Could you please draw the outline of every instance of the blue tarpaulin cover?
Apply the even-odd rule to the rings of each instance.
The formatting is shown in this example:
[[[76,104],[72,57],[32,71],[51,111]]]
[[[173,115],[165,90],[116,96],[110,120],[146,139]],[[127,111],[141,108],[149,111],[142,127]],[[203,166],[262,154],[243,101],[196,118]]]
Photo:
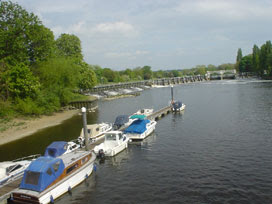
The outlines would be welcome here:
[[[120,116],[116,117],[114,124],[115,125],[121,126],[128,122],[129,120],[129,119],[128,115],[118,115]]]
[[[39,192],[41,192],[44,190],[61,175],[65,167],[64,166],[62,159],[59,158],[47,157],[42,156],[31,162],[31,163],[25,171],[24,174],[23,178],[20,185],[20,189],[24,189],[31,190]]]
[[[124,133],[131,133],[142,134],[146,129],[146,124],[150,122],[150,120],[135,120],[129,127],[124,130]]]
[[[63,154],[67,149],[67,142],[63,141],[57,141],[52,143],[46,148],[44,156],[58,157],[59,156]]]
[[[180,108],[182,106],[182,102],[181,101],[177,101],[173,103],[173,108],[176,109]]]

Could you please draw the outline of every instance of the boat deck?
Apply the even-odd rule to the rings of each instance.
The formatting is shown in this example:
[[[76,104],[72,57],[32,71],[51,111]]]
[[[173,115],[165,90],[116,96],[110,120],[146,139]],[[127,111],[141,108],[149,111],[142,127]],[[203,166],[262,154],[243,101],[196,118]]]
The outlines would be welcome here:
[[[2,204],[6,203],[6,199],[9,198],[10,194],[10,192],[19,187],[22,178],[20,178],[1,187],[0,188],[0,204]]]

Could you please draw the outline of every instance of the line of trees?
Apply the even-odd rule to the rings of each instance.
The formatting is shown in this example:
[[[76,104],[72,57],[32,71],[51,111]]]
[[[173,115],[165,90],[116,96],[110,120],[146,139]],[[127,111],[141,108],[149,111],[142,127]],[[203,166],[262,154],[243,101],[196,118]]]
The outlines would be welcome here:
[[[156,71],[152,71],[151,66],[146,66],[126,69],[121,71],[115,71],[109,68],[102,68],[97,65],[89,65],[83,59],[81,44],[80,40],[77,36],[68,34],[61,34],[56,40],[52,31],[43,25],[39,18],[35,14],[28,12],[18,4],[10,1],[0,1],[0,105],[0,118],[4,118],[8,116],[17,114],[30,115],[48,114],[58,110],[63,106],[67,105],[71,101],[79,98],[83,96],[78,93],[82,90],[86,90],[91,88],[97,84],[116,83],[121,82],[145,80],[156,78],[175,77],[189,75],[204,75],[207,71],[211,71],[221,69],[225,70],[234,68],[235,64],[224,64],[217,67],[213,65],[199,65],[191,69],[180,70]],[[242,65],[243,57],[240,61]]]
[[[266,43],[262,45],[261,46],[260,48],[256,45],[253,46],[251,54],[244,56],[243,57],[241,48],[238,49],[236,61],[236,69],[240,72],[253,72],[260,76],[265,77],[272,77],[272,46],[271,41],[266,41]]]

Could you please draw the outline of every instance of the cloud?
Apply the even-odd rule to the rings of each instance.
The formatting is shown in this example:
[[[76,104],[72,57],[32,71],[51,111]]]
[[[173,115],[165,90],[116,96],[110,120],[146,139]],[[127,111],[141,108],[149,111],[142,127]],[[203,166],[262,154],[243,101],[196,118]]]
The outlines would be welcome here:
[[[221,18],[225,18],[225,20],[244,20],[248,18],[254,17],[258,17],[271,16],[271,10],[272,6],[269,2],[265,5],[263,1],[260,3],[257,1],[248,1],[242,0],[244,1],[228,0],[229,1],[221,0],[197,0],[193,1],[185,1],[180,3],[175,10],[179,12],[184,15],[199,16],[199,17],[203,16]]]
[[[109,52],[105,53],[105,56],[109,58],[120,58],[127,57],[135,59],[137,56],[141,56],[148,55],[149,53],[148,51],[144,50],[135,50],[137,51],[129,52]]]

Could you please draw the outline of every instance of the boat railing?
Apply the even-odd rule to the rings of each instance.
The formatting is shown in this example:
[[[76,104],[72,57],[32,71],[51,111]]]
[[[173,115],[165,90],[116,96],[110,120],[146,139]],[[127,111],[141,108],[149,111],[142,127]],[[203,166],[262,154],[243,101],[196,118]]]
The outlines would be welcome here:
[[[41,154],[37,154],[33,155],[27,156],[13,160],[12,161],[12,162],[16,162],[26,160],[33,160],[41,156]]]

